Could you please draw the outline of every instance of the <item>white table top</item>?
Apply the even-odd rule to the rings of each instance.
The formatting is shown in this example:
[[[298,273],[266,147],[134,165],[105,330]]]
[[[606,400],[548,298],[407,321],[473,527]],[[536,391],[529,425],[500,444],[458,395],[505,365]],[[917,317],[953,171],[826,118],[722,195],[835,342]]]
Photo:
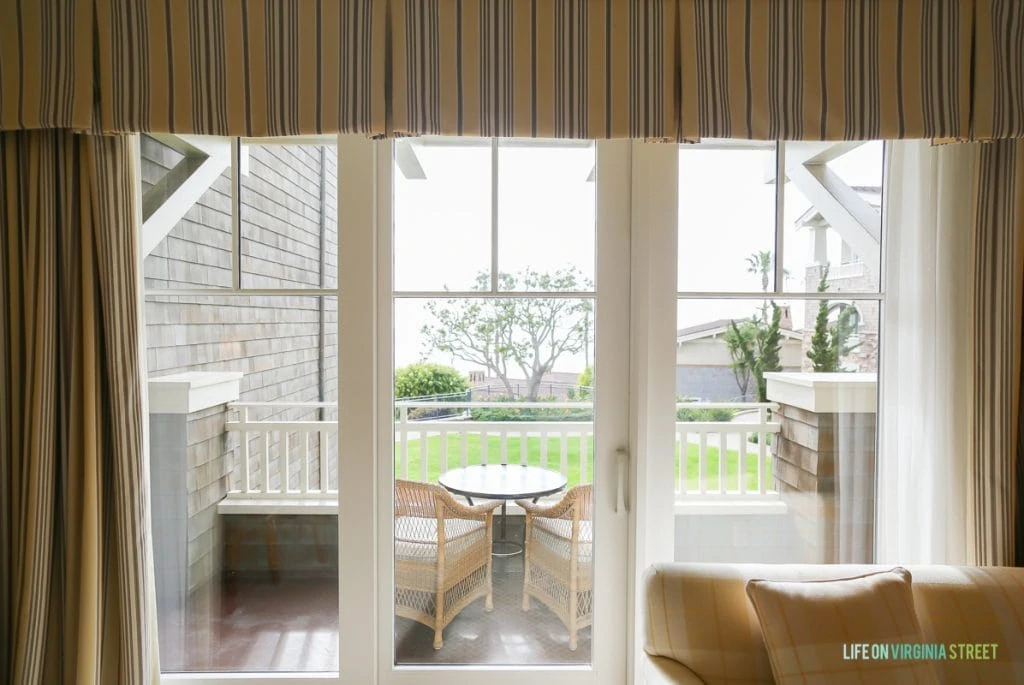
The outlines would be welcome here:
[[[470,466],[449,470],[439,477],[440,484],[454,494],[487,499],[504,499],[535,498],[555,493],[565,488],[567,484],[567,478],[558,472],[532,466],[491,464]]]

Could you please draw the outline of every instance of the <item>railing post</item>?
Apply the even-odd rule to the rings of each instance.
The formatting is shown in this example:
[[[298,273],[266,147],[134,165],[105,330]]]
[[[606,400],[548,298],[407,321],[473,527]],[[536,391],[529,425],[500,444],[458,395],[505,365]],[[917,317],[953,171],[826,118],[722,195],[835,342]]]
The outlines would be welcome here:
[[[403,403],[399,409],[399,431],[400,453],[400,462],[402,478],[408,478],[408,407]],[[421,439],[421,452],[425,451],[426,446]]]
[[[769,434],[766,429],[768,418],[768,408],[762,405],[759,409],[759,422],[761,426],[758,441],[758,478],[759,492],[764,495],[767,491],[767,486],[765,470],[765,464],[767,456],[767,446],[766,444]]]
[[[251,490],[251,478],[249,436],[248,429],[249,412],[248,407],[242,407],[242,414],[241,441],[242,446],[243,478],[241,493],[249,493]]]

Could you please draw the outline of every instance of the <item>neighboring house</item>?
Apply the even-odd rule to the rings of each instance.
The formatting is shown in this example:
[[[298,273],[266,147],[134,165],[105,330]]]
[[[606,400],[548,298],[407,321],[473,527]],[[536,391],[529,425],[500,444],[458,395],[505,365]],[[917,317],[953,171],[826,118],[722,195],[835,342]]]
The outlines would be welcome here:
[[[841,308],[851,306],[856,309],[858,326],[851,342],[858,343],[857,347],[843,359],[843,369],[849,371],[877,371],[879,330],[879,302],[871,300],[851,301],[842,299],[841,292],[878,292],[880,283],[876,264],[862,258],[845,238],[843,232],[832,226],[817,206],[812,206],[794,222],[798,229],[805,229],[811,232],[811,252],[804,276],[804,288],[808,293],[816,290],[825,264],[829,263],[828,292],[837,294],[835,300],[830,301],[830,321],[835,321]],[[881,188],[876,186],[851,186],[863,205],[880,218]],[[803,331],[805,350],[809,348],[817,314],[817,306],[805,307]],[[839,243],[839,260],[835,260],[835,249],[829,250],[829,236]],[[810,360],[804,355],[802,361],[803,371],[812,371]],[[863,228],[854,223],[845,230],[863,232]]]
[[[732,360],[724,338],[730,323],[730,319],[720,319],[677,330],[676,344],[676,395],[710,401],[754,400],[756,393],[753,379],[749,384],[745,398],[741,393],[732,364]],[[803,353],[801,333],[793,330],[789,308],[784,306],[781,328],[782,343],[780,358],[784,371],[800,371]]]
[[[150,294],[146,299],[146,341],[148,373],[152,378],[183,371],[242,371],[241,400],[252,402],[283,401],[333,401],[337,400],[336,298],[301,297],[215,296],[216,289],[231,286],[232,197],[230,168],[217,169],[201,184],[175,178],[193,162],[176,148],[190,150],[189,141],[141,136],[141,171],[145,196],[177,194],[173,201],[182,205],[180,221],[169,223],[159,237],[152,239],[144,264],[145,283]],[[243,146],[244,159],[240,179],[241,275],[244,287],[287,288],[332,286],[337,274],[336,157],[333,148],[311,145],[251,145]],[[165,297],[153,294],[168,288],[210,288],[211,297]]]

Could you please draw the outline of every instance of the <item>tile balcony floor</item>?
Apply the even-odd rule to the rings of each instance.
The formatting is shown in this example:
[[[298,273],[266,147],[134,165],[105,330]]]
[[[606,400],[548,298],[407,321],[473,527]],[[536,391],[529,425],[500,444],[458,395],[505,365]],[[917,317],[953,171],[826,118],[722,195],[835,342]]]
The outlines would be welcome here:
[[[191,621],[160,617],[161,667],[164,672],[189,671],[336,671],[338,667],[338,594],[336,578],[290,579],[284,573],[279,581],[234,578],[224,582],[218,597],[201,598],[194,603]],[[569,651],[567,630],[555,615],[534,600],[528,613],[521,611],[523,556],[494,559],[494,612],[485,613],[483,600],[478,600],[464,610],[444,631],[444,646],[439,651],[432,648],[433,630],[402,617],[395,620],[397,663],[403,665],[426,664],[473,664],[520,665],[581,664],[590,662],[591,628],[580,631],[578,650]]]

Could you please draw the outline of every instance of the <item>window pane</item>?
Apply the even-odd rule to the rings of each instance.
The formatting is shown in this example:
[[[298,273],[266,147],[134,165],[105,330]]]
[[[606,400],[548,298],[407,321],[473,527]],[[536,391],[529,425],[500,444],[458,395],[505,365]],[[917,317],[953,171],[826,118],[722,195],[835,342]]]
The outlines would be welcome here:
[[[211,138],[197,138],[200,148],[170,136],[163,139],[142,135],[140,140],[144,227],[141,233],[142,246],[146,253],[144,265],[146,289],[231,288],[232,196],[230,164],[230,141]],[[213,175],[204,176],[206,182],[197,184],[194,180],[196,173]]]
[[[873,536],[878,340],[878,301],[811,301],[783,300],[679,300],[677,314],[676,378],[677,392],[675,439],[676,557],[677,561],[792,563],[865,563],[873,560]]]
[[[484,139],[424,139],[396,141],[394,178],[394,284],[396,290],[471,290],[489,286],[492,213],[491,208],[491,142]]]
[[[786,152],[787,181],[785,187],[784,264],[787,274],[784,287],[789,291],[812,292],[824,287],[829,292],[879,293],[883,156],[882,141],[862,143],[787,143]]]
[[[683,145],[679,154],[679,227],[678,290],[694,292],[753,292],[773,289],[774,282],[775,188],[773,181],[775,168],[774,146],[751,143],[723,143],[704,145]]]
[[[396,390],[395,413],[395,664],[579,665],[590,664],[594,538],[589,489],[594,479],[593,381],[586,364],[593,349],[593,299],[518,298],[395,300]],[[528,534],[524,513],[514,500],[535,498],[546,508],[563,501],[573,503],[564,517],[536,517]],[[495,511],[489,540],[485,520],[474,519],[465,506],[506,504]],[[439,574],[447,589],[439,607],[433,588]],[[571,631],[569,612],[578,610],[578,628]],[[513,497],[504,482],[513,480],[519,494]],[[445,628],[435,630],[439,614]]]
[[[335,285],[337,277],[337,202],[336,145],[298,145],[273,143],[269,144],[243,144],[241,150],[240,188],[241,282],[243,288],[326,288]]]
[[[574,144],[563,142],[504,140],[498,146],[498,187],[499,265],[501,272],[521,275],[502,289],[523,290],[566,290],[560,279],[572,278],[571,289],[592,290],[594,278],[595,149],[593,143]],[[537,278],[524,277],[528,270],[538,274]],[[556,280],[552,283],[545,275],[553,276]]]
[[[161,666],[167,672],[226,671],[334,671],[338,670],[337,389],[337,303],[335,297],[164,297],[150,294],[146,300],[146,344],[149,379],[151,492]]]

